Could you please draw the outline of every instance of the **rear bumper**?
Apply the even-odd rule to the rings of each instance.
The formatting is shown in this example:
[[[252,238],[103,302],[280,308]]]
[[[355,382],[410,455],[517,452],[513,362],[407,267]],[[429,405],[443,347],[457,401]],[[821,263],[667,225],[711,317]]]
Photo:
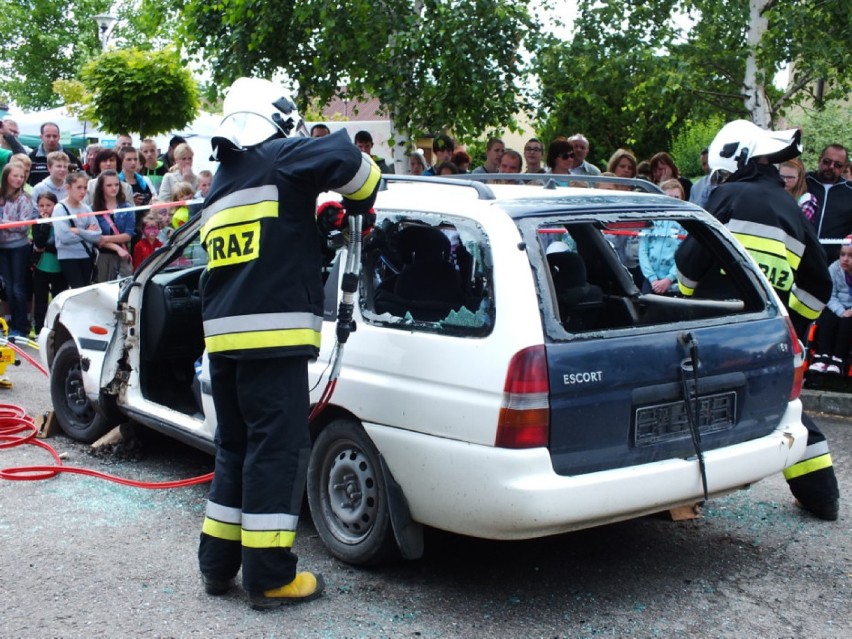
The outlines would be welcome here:
[[[413,519],[423,524],[466,535],[495,539],[521,539],[545,536],[631,518],[703,500],[703,489],[696,459],[671,459],[647,464],[568,477],[555,474],[547,449],[509,450],[476,445],[375,425],[364,425],[405,494]],[[776,473],[799,460],[806,446],[807,432],[801,421],[801,402],[791,401],[778,428],[765,437],[705,453],[709,494],[717,495],[739,489]]]

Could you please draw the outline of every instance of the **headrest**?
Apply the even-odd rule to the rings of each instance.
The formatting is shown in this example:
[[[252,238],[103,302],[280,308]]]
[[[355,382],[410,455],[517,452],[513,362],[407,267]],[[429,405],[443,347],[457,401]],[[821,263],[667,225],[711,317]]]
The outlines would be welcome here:
[[[445,261],[449,255],[451,246],[448,237],[438,228],[424,226],[407,226],[398,235],[398,248],[403,260],[407,263],[430,261]]]
[[[578,288],[587,286],[587,274],[585,264],[583,260],[577,253],[569,252],[558,252],[551,253],[546,256],[550,269],[555,288],[558,290],[565,290],[571,288]]]

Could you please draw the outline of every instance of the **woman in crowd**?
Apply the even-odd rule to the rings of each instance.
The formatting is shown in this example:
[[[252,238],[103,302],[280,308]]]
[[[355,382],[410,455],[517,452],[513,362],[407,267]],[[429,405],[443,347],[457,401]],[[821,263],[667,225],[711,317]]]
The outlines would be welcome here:
[[[818,201],[816,197],[807,190],[806,173],[804,166],[798,158],[781,163],[779,170],[785,189],[797,203],[808,220],[812,220],[818,208]]]
[[[94,176],[89,181],[86,192],[85,203],[92,206],[94,193],[97,183],[97,177],[104,171],[110,170],[120,172],[121,170],[121,162],[118,154],[114,149],[106,148],[98,152],[94,159],[90,172]],[[132,190],[130,186],[126,184],[122,187],[125,194],[125,199],[132,202]],[[92,209],[96,211],[100,209]]]
[[[96,177],[95,173],[95,159],[98,153],[104,150],[104,147],[98,144],[91,144],[86,147],[85,162],[82,169],[92,177]]]
[[[410,171],[411,175],[422,176],[428,167],[426,162],[424,153],[419,149],[412,151],[409,157]]]
[[[172,201],[172,195],[176,185],[180,182],[187,182],[193,187],[193,193],[197,190],[198,180],[198,176],[193,172],[192,167],[194,154],[192,149],[187,143],[181,143],[176,147],[174,152],[175,162],[174,166],[164,176],[158,194],[159,199],[166,201]]]
[[[5,283],[6,293],[11,315],[10,335],[28,337],[30,330],[30,323],[27,314],[27,293],[31,247],[28,235],[29,225],[21,225],[0,230],[0,275]],[[9,163],[3,169],[0,178],[0,224],[34,220],[37,216],[31,197],[24,192],[25,170],[20,163]]]
[[[105,170],[99,175],[93,197],[93,210],[107,212],[97,216],[97,221],[101,231],[101,237],[98,245],[99,251],[95,281],[104,282],[132,274],[131,243],[135,235],[135,213],[128,209],[132,206],[127,200],[117,172],[113,170]]]
[[[549,144],[546,163],[551,170],[551,173],[557,175],[565,175],[570,174],[570,170],[573,165],[574,152],[572,143],[563,138],[555,140]]]
[[[667,152],[659,152],[652,157],[650,161],[650,166],[652,178],[654,183],[660,185],[664,182],[671,179],[675,179],[680,183],[685,197],[681,198],[688,201],[692,186],[692,182],[688,179],[680,175],[679,171],[672,157]]]
[[[95,251],[101,236],[101,230],[97,221],[90,215],[82,215],[93,211],[85,201],[88,179],[88,175],[81,170],[69,174],[66,179],[68,194],[55,208],[53,213],[57,256],[64,275],[69,287],[76,288],[88,285],[92,282],[96,255]]]
[[[607,171],[613,173],[616,177],[631,178],[635,178],[637,174],[637,161],[635,157],[630,151],[623,149],[618,149],[613,153],[608,162]]]
[[[450,161],[459,168],[459,172],[465,174],[470,172],[471,157],[464,149],[458,149],[453,154]]]
[[[452,161],[447,161],[443,162],[436,167],[436,175],[441,176],[452,175],[456,175],[462,173],[459,169]]]

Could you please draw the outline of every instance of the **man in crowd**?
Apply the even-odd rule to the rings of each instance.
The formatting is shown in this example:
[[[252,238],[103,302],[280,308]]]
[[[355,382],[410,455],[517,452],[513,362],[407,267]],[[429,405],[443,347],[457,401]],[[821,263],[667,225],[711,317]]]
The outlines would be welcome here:
[[[155,191],[158,192],[164,176],[167,171],[166,167],[158,158],[158,148],[156,142],[152,139],[148,138],[143,140],[140,145],[140,164],[139,173],[148,179]]]
[[[580,175],[600,175],[601,171],[594,165],[586,161],[589,150],[589,141],[583,134],[577,133],[568,139],[572,146],[574,151],[573,167],[570,169],[571,174]]]
[[[435,171],[435,167],[439,166],[444,163],[451,161],[455,148],[454,140],[449,136],[445,134],[439,134],[433,139],[432,146],[433,158],[432,165],[424,171],[423,175],[428,176],[432,176],[436,175]]]
[[[710,174],[710,168],[708,162],[708,149],[704,148],[700,154],[700,161],[703,173],[703,176],[694,183],[689,196],[689,201],[696,204],[702,208],[706,207],[707,201],[710,195],[711,187],[709,176]]]
[[[547,173],[546,169],[542,162],[544,157],[544,145],[538,138],[532,138],[526,142],[524,149],[524,157],[526,164],[526,173]]]
[[[486,174],[499,173],[500,164],[505,148],[503,141],[499,138],[494,137],[488,140],[486,146],[486,162],[472,171],[472,173]]]
[[[125,147],[132,147],[132,137],[128,134],[119,134],[116,138],[115,146],[114,147],[116,151],[120,153],[120,150]]]
[[[33,163],[28,181],[30,185],[34,186],[49,176],[47,157],[49,153],[56,151],[64,151],[68,157],[69,171],[76,171],[80,165],[79,160],[70,149],[64,149],[60,143],[60,130],[58,125],[52,122],[46,122],[41,125],[40,132],[41,144],[28,155]]]
[[[820,154],[818,170],[809,173],[806,178],[808,191],[818,199],[818,210],[811,221],[816,227],[819,239],[840,240],[852,233],[852,184],[842,178],[842,172],[848,161],[848,150],[840,144],[832,144],[825,147]],[[839,254],[839,243],[824,245],[829,264],[836,260]]]
[[[319,123],[312,126],[310,132],[310,137],[314,138],[319,137],[323,137],[330,134],[330,130],[328,126],[321,123]]]
[[[395,173],[394,168],[386,163],[385,159],[371,154],[371,152],[374,145],[372,136],[367,130],[361,130],[356,133],[354,139],[355,145],[364,153],[370,156],[379,168],[383,174],[391,174]]]
[[[521,173],[523,159],[520,153],[511,149],[506,149],[502,155],[498,173]]]
[[[26,150],[17,139],[18,133],[17,123],[12,120],[4,119],[0,121],[0,140],[3,144],[0,150],[0,170],[3,169],[13,155],[21,153],[26,154]]]

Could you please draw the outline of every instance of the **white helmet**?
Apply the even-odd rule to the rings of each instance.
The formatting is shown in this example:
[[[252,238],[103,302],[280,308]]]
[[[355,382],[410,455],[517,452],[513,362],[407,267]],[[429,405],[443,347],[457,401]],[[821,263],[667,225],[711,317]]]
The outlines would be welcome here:
[[[211,141],[213,149],[212,159],[216,160],[220,159],[222,149],[243,150],[247,147],[259,144],[273,137],[308,136],[307,131],[295,105],[282,88],[267,80],[243,77],[236,80],[229,89],[223,105],[224,116]]]
[[[744,120],[737,120],[725,124],[715,137],[708,149],[708,163],[713,172],[722,171],[733,173],[742,168],[750,161],[758,157],[766,157],[769,162],[774,164],[794,158],[802,153],[800,128],[781,131],[772,131],[763,129],[751,122]]]

